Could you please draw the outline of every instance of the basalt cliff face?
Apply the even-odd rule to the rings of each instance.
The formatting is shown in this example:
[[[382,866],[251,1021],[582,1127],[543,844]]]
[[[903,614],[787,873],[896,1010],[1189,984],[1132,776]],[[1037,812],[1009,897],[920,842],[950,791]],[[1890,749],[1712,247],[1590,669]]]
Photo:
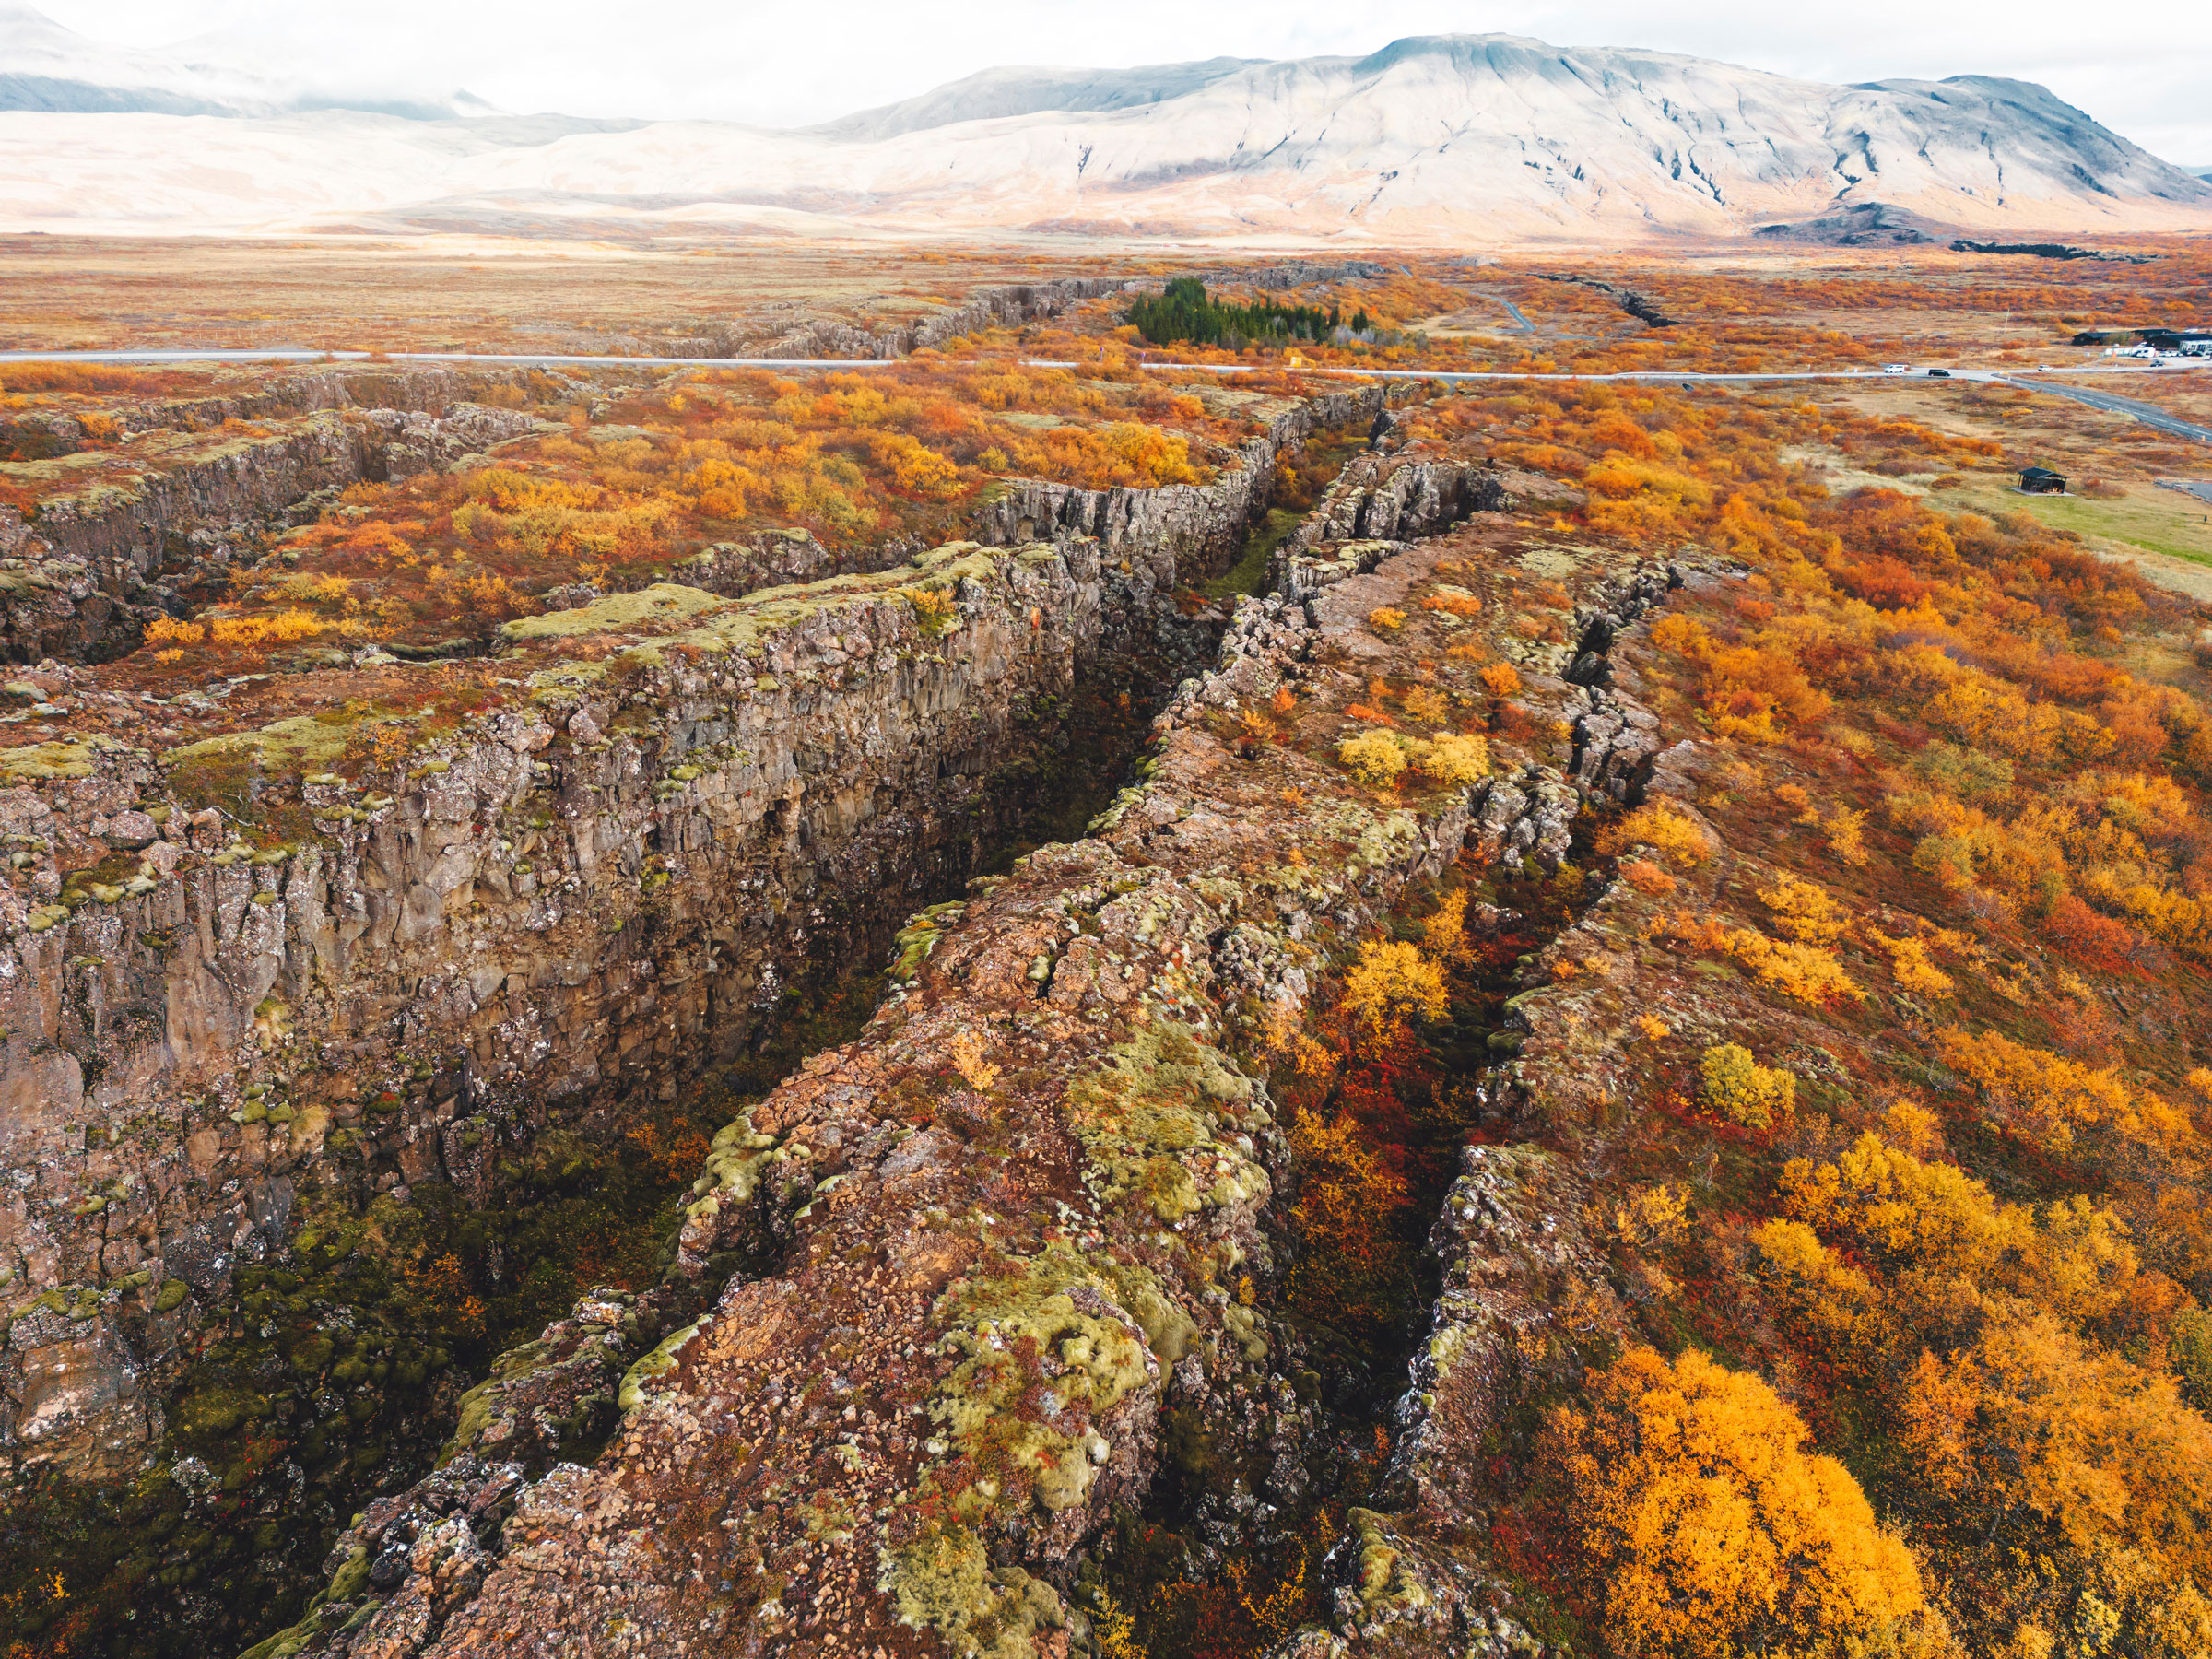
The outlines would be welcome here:
[[[1278,558],[1268,595],[1241,603],[1212,671],[1188,681],[1160,717],[1140,776],[1077,842],[1042,848],[904,933],[896,991],[856,1041],[819,1055],[715,1137],[662,1288],[584,1302],[475,1394],[438,1474],[366,1511],[330,1556],[333,1582],[305,1622],[258,1649],[263,1655],[926,1650],[1006,1655],[1102,1652],[1088,1581],[1109,1514],[1144,1506],[1175,1441],[1250,1473],[1203,1500],[1208,1537],[1252,1540],[1318,1480],[1324,1411],[1309,1383],[1307,1335],[1270,1312],[1280,1189],[1296,1175],[1255,1045],[1299,1024],[1330,955],[1368,935],[1410,885],[1464,860],[1545,872],[1564,858],[1582,791],[1633,798],[1652,778],[1658,743],[1649,716],[1607,684],[1612,647],[1683,575],[1594,549],[1524,554],[1511,521],[1452,529],[1470,497],[1510,508],[1504,481],[1417,454],[1356,462],[1307,523],[1394,512],[1415,541],[1324,541]],[[1500,743],[1491,777],[1383,803],[1346,775],[1313,734],[1259,742],[1245,716],[1295,701],[1307,734],[1329,732],[1367,685],[1457,642],[1471,583],[1509,592],[1523,561],[1568,585],[1573,631],[1556,646],[1484,629],[1520,669],[1537,747]],[[1535,1646],[1486,1580],[1438,1625],[1462,1650],[1504,1654]],[[1352,1551],[1344,1630],[1416,1597]],[[594,1397],[620,1409],[620,1426],[590,1463],[561,1460],[561,1423]],[[1400,635],[1370,617],[1429,618]]]
[[[958,883],[1090,757],[1070,757],[1069,699],[1087,675],[1156,700],[1203,664],[1218,621],[1168,602],[1265,504],[1275,450],[1327,422],[1371,420],[1380,394],[1287,406],[1236,474],[1208,488],[1121,495],[1121,535],[1106,546],[1084,535],[842,560],[799,534],[711,549],[643,592],[577,594],[574,607],[512,625],[512,636],[584,636],[675,618],[699,626],[619,678],[578,672],[424,756],[404,785],[382,795],[309,771],[300,795],[313,835],[267,853],[240,841],[220,812],[180,806],[149,752],[106,741],[17,752],[0,813],[19,871],[0,975],[0,1099],[8,1163],[24,1172],[0,1209],[0,1245],[15,1280],[48,1290],[11,1328],[1,1380],[15,1456],[86,1476],[128,1469],[161,1434],[160,1407],[200,1324],[229,1305],[233,1267],[285,1253],[302,1190],[334,1179],[387,1192],[431,1178],[483,1201],[492,1163],[557,1120],[571,1133],[609,1133],[616,1101],[673,1091],[747,1040],[810,964],[875,955],[910,911]],[[278,726],[208,741],[172,765],[279,756],[308,734]],[[918,590],[944,594],[942,610],[917,610]]]
[[[17,473],[45,490],[32,516],[0,506],[0,660],[118,656],[137,645],[148,621],[188,613],[194,595],[218,589],[234,567],[254,561],[272,531],[312,517],[349,483],[408,477],[532,430],[534,418],[470,401],[516,379],[512,373],[371,371],[288,376],[239,396],[193,398],[142,406],[112,422],[118,446],[91,448],[82,421],[65,414],[29,415],[0,422],[0,453],[34,465]]]

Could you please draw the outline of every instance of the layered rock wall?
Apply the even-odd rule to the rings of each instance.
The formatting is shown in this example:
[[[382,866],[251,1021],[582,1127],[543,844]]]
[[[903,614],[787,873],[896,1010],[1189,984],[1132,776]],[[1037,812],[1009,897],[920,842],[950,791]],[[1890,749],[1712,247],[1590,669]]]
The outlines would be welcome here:
[[[120,471],[103,477],[100,455],[84,455],[87,486],[41,500],[32,517],[0,507],[0,659],[29,663],[56,657],[112,656],[132,649],[153,618],[187,609],[181,591],[220,582],[231,566],[255,556],[261,536],[290,522],[301,502],[358,482],[402,479],[534,430],[532,417],[465,402],[464,394],[514,377],[417,371],[292,377],[240,395],[123,410],[116,420],[137,434],[136,445],[119,453]],[[282,420],[283,430],[197,433],[231,420]],[[78,433],[58,435],[64,455],[78,456]],[[49,424],[81,425],[71,417],[49,417]]]
[[[1371,421],[1385,410],[1391,393],[1385,387],[1364,387],[1278,405],[1268,416],[1265,430],[1241,446],[1239,466],[1206,485],[1096,490],[1035,480],[1009,480],[999,498],[980,510],[973,523],[977,538],[993,545],[1011,545],[1033,538],[1087,537],[1100,542],[1109,559],[1161,585],[1224,562],[1273,498],[1276,457],[1285,449],[1301,444],[1320,429]]]
[[[739,1253],[774,1264],[729,1280],[711,1312],[644,1353],[569,1322],[548,1335],[546,1382],[515,1381],[515,1399],[565,1387],[585,1345],[604,1387],[625,1359],[624,1425],[594,1464],[534,1470],[477,1441],[436,1477],[364,1517],[331,1558],[336,1579],[308,1621],[263,1650],[380,1655],[642,1651],[752,1652],[805,1636],[858,1652],[923,1637],[953,1652],[1063,1653],[1088,1637],[1064,1589],[1112,1510],[1141,1500],[1159,1464],[1168,1414],[1261,1447],[1297,1439],[1302,1408],[1275,1370],[1281,1333],[1230,1288],[1241,1273],[1270,1273],[1271,1245],[1258,1223],[1285,1160],[1266,1088],[1230,1057],[1257,1030],[1299,1018],[1328,948],[1358,938],[1411,882],[1458,857],[1473,818],[1465,786],[1402,806],[1379,804],[1326,760],[1290,747],[1242,753],[1224,723],[1288,685],[1317,695],[1345,676],[1334,654],[1371,650],[1362,621],[1380,595],[1403,599],[1434,574],[1435,558],[1371,542],[1311,572],[1302,597],[1277,595],[1241,608],[1216,673],[1191,683],[1163,717],[1146,782],[1124,793],[1083,842],[1041,849],[1003,879],[977,883],[958,919],[939,918],[903,989],[854,1044],[818,1057],[717,1138],[679,1242],[682,1270],[704,1277]]]
[[[89,749],[82,775],[0,792],[0,822],[45,867],[29,897],[9,900],[0,951],[0,1155],[27,1176],[0,1197],[0,1254],[16,1277],[98,1312],[18,1320],[0,1369],[12,1449],[75,1460],[124,1451],[151,1429],[162,1357],[133,1353],[135,1310],[182,1276],[193,1306],[219,1300],[228,1262],[281,1241],[292,1190],[317,1170],[334,1135],[387,1187],[435,1175],[478,1194],[487,1162],[566,1097],[601,1105],[625,1089],[666,1088],[730,1049],[817,953],[874,948],[922,895],[955,881],[1031,799],[1020,778],[1065,735],[1054,711],[1105,631],[1109,593],[1095,547],[944,550],[892,575],[778,591],[720,614],[721,633],[629,682],[560,688],[434,752],[390,795],[311,780],[304,791],[315,834],[266,853],[245,847],[216,811],[188,814],[142,752]],[[62,880],[55,851],[96,838],[114,850],[96,877]],[[899,591],[930,582],[955,601],[950,629],[940,636]],[[275,731],[222,741],[241,747],[282,740]]]

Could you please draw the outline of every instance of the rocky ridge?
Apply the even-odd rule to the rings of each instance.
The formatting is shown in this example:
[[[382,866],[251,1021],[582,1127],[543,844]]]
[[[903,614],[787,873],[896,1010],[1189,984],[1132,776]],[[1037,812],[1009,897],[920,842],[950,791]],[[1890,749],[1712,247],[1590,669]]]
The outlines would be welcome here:
[[[1356,1508],[1323,1566],[1335,1616],[1332,1632],[1307,1631],[1278,1648],[1277,1659],[1320,1659],[1440,1649],[1500,1659],[1541,1648],[1512,1615],[1512,1593],[1482,1546],[1493,1510],[1508,1494],[1488,1477],[1500,1429],[1533,1393],[1574,1380],[1578,1342],[1630,1329],[1584,1220],[1590,1196],[1586,1165],[1559,1148],[1562,1122],[1580,1123],[1610,1080],[1602,1030],[1624,1018],[1619,984],[1553,973],[1553,964],[1641,936],[1634,912],[1649,903],[1617,877],[1571,928],[1524,969],[1529,990],[1507,1001],[1504,1027],[1489,1039],[1499,1063],[1481,1086],[1486,1124],[1500,1139],[1468,1146],[1429,1242],[1442,1269],[1442,1288],[1395,1412],[1395,1445],[1378,1509]],[[1559,785],[1630,806],[1655,797],[1692,815],[1698,745],[1663,746],[1658,721],[1638,699],[1636,674],[1614,659],[1613,645],[1675,587],[1708,593],[1728,574],[1676,566],[1607,579],[1578,608],[1576,655],[1559,680],[1534,680],[1532,704],[1571,723],[1574,737]],[[1512,827],[1529,817],[1512,785],[1494,785],[1477,818],[1477,834],[1514,857]]]
[[[1298,1339],[1230,1286],[1240,1274],[1272,1277],[1274,1242],[1260,1222],[1286,1165],[1253,1038],[1301,1012],[1330,954],[1361,936],[1410,881],[1460,856],[1557,864],[1578,798],[1565,772],[1533,759],[1404,808],[1380,807],[1302,737],[1278,748],[1238,740],[1234,717],[1287,687],[1326,709],[1423,645],[1379,639],[1363,618],[1434,591],[1447,550],[1367,541],[1297,559],[1275,595],[1241,607],[1215,672],[1189,684],[1163,716],[1147,773],[1077,844],[1047,848],[909,932],[900,990],[857,1042],[818,1057],[718,1138],[678,1244],[678,1270],[711,1290],[717,1264],[749,1253],[766,1267],[731,1278],[712,1311],[652,1349],[599,1342],[593,1387],[620,1394],[623,1426],[592,1467],[552,1463],[530,1372],[505,1387],[494,1447],[458,1443],[444,1474],[367,1515],[333,1554],[334,1584],[308,1622],[257,1654],[536,1652],[555,1640],[594,1652],[891,1649],[928,1636],[955,1652],[1006,1655],[1098,1650],[1082,1602],[1067,1594],[1110,1508],[1144,1499],[1170,1407],[1217,1441],[1269,1453],[1268,1496],[1221,1494],[1230,1535],[1297,1495],[1312,1411],[1288,1380]],[[1670,576],[1653,570],[1592,585],[1577,642],[1522,652],[1532,677],[1604,652]],[[1604,721],[1618,701],[1553,673],[1532,684],[1532,703]],[[1643,749],[1584,735],[1580,762],[1598,788],[1635,775]],[[575,1321],[547,1333],[549,1352],[573,1352]],[[566,1359],[547,1383],[565,1399]]]
[[[1265,421],[1265,430],[1240,445],[1236,463],[1211,484],[1096,490],[1041,480],[1009,479],[972,520],[975,535],[988,545],[1013,545],[1041,535],[1047,539],[1081,537],[1099,542],[1106,558],[1133,571],[1147,566],[1156,583],[1161,571],[1222,564],[1272,497],[1275,456],[1322,429],[1386,420],[1390,394],[1382,387],[1369,387],[1293,401],[1231,393]]]
[[[0,1212],[0,1243],[18,1282],[49,1288],[53,1304],[16,1322],[5,1361],[8,1444],[20,1455],[94,1471],[126,1466],[161,1430],[155,1401],[172,1380],[183,1334],[225,1300],[231,1265],[282,1250],[300,1183],[338,1167],[384,1191],[436,1174],[480,1198],[490,1160],[543,1128],[550,1102],[588,1098],[583,1124],[626,1089],[667,1090],[740,1041],[810,960],[872,950],[922,893],[943,889],[1048,788],[1067,738],[1064,708],[1078,677],[1112,656],[1119,683],[1175,679],[1198,665],[1207,618],[1180,619],[1165,601],[1193,556],[1225,545],[1264,498],[1276,443],[1311,429],[1293,405],[1240,477],[1124,509],[1171,544],[1112,564],[1084,537],[997,552],[969,544],[917,555],[900,566],[826,578],[827,552],[804,535],[707,550],[678,582],[602,596],[508,627],[508,651],[582,638],[647,636],[620,677],[590,662],[542,668],[512,707],[425,754],[383,794],[319,771],[352,734],[345,720],[302,717],[198,743],[164,758],[104,738],[7,751],[0,809],[22,882],[4,906],[7,1034],[0,1056],[9,1160],[32,1175]],[[297,771],[304,838],[264,852],[244,842],[216,808],[192,809],[172,793],[177,767]],[[1324,418],[1364,418],[1370,399],[1328,399]],[[806,585],[759,590],[784,573]]]
[[[991,327],[1012,327],[1058,315],[1071,303],[1121,292],[1146,283],[1144,278],[1088,277],[994,287],[976,290],[959,304],[885,329],[870,330],[848,323],[814,321],[800,324],[749,354],[782,359],[841,357],[895,359],[941,345],[947,340]]]
[[[136,645],[147,624],[159,616],[188,614],[191,592],[219,586],[233,567],[254,560],[271,532],[311,517],[339,489],[357,481],[402,478],[445,465],[537,429],[533,417],[468,401],[515,375],[421,370],[302,375],[266,382],[250,393],[124,407],[110,421],[124,440],[120,453],[88,449],[86,421],[65,412],[18,417],[0,435],[10,453],[29,457],[54,486],[29,514],[0,506],[0,659],[20,662],[120,655]]]

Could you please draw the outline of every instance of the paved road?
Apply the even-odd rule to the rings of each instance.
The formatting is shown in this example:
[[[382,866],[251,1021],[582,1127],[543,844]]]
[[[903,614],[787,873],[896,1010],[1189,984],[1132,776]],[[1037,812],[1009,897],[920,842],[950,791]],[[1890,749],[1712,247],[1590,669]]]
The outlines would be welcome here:
[[[2187,421],[2159,406],[2098,390],[2046,381],[2032,383],[2008,376],[1999,376],[2004,383],[2029,390],[2056,394],[2107,411],[2127,415],[2160,431],[2202,442],[2212,443],[2212,427]]]

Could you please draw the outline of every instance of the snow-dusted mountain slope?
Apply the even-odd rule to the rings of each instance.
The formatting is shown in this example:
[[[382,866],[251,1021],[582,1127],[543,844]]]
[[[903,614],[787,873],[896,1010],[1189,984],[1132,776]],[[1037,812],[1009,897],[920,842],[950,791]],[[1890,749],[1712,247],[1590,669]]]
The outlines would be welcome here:
[[[1030,67],[994,67],[947,84],[913,99],[853,114],[811,129],[828,137],[870,142],[974,120],[1044,112],[1100,112],[1159,103],[1192,93],[1248,68],[1265,66],[1264,61],[1221,57],[1200,62],[1106,70]]]
[[[218,37],[191,42],[167,54],[109,47],[69,30],[31,7],[0,0],[0,112],[156,112],[178,115],[265,116],[335,106],[371,110],[406,118],[435,120],[492,115],[491,107],[464,92],[443,97],[347,89],[342,81],[323,85],[301,81],[259,64],[237,41]]]
[[[505,122],[408,123],[349,113],[217,122],[159,115],[0,115],[0,224],[49,229],[543,228],[565,223],[756,224],[867,231],[1048,230],[1418,242],[1728,235],[1879,201],[1940,226],[1971,230],[2201,229],[2212,224],[2212,186],[2144,152],[2032,84],[1981,77],[1836,87],[1660,53],[1554,48],[1526,38],[1449,36],[1403,40],[1372,55],[1250,64],[1230,60],[1125,71],[998,70],[805,133],[687,122],[586,132]]]

